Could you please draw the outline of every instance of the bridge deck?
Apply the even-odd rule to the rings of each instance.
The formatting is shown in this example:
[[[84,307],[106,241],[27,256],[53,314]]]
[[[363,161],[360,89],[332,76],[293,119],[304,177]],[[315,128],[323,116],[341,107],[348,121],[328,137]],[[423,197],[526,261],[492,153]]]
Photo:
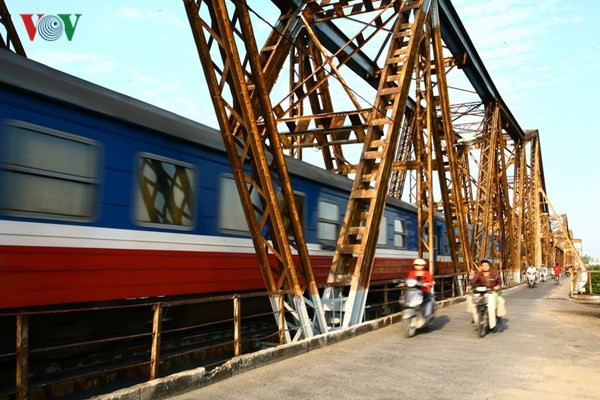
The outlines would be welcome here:
[[[308,345],[300,355],[286,358],[285,352],[248,355],[245,361],[231,366],[213,380],[227,378],[201,388],[207,381],[202,368],[116,392],[103,398],[125,399],[166,398],[173,400],[204,399],[280,399],[284,398],[317,399],[333,398],[356,399],[374,398],[381,399],[480,399],[485,398],[508,399],[600,399],[600,388],[597,384],[600,374],[600,306],[573,302],[568,297],[568,282],[558,284],[548,280],[531,289],[523,285],[505,291],[508,314],[504,319],[500,328],[483,338],[479,338],[466,312],[464,302],[440,308],[436,322],[432,328],[410,339],[404,338],[399,324],[389,324],[381,328],[321,347]]]

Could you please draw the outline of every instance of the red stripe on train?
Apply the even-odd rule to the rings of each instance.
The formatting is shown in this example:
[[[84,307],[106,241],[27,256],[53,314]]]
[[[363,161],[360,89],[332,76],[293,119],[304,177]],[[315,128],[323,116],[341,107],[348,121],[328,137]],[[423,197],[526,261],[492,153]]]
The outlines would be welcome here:
[[[156,250],[143,250],[49,247],[0,246],[0,308],[10,308],[123,299],[130,298],[245,291],[250,290],[263,290],[265,286],[255,254],[244,253],[202,252]],[[372,280],[396,279],[404,276],[411,267],[411,260],[376,259]],[[320,256],[311,258],[314,275],[318,283],[325,282],[331,265],[331,257]]]

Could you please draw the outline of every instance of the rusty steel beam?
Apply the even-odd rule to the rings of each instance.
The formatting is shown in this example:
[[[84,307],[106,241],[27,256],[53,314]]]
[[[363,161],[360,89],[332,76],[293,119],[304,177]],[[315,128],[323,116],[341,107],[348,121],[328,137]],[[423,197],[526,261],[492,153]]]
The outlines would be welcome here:
[[[427,259],[430,273],[434,274],[434,216],[435,210],[433,176],[435,157],[434,133],[438,122],[437,109],[431,105],[435,104],[432,81],[432,75],[431,30],[428,26],[419,45],[419,52],[415,70],[416,92],[416,130],[414,140],[415,158],[417,162],[415,189],[416,193],[417,219],[418,257]],[[439,168],[435,168],[439,173],[443,173]]]
[[[312,27],[320,42],[323,46],[334,53],[339,54],[339,59],[346,59],[345,64],[355,73],[371,86],[372,88],[377,89],[379,82],[378,72],[380,68],[377,63],[368,56],[354,43],[349,43],[346,34],[338,27],[334,24],[330,23],[314,24]],[[304,0],[272,0],[272,3],[276,5],[281,11],[284,14],[296,9],[300,9]],[[328,2],[323,2],[326,8]]]
[[[323,304],[350,290],[344,304],[343,327],[361,321],[373,263],[379,226],[388,194],[401,199],[407,189],[418,210],[419,255],[428,255],[432,268],[434,251],[433,213],[444,212],[451,253],[456,272],[476,268],[476,257],[491,256],[500,260],[502,269],[513,271],[521,266],[521,251],[512,251],[526,239],[524,262],[541,253],[539,242],[547,231],[542,216],[548,205],[533,194],[545,189],[541,151],[529,154],[529,167],[525,148],[539,139],[536,133],[523,132],[498,93],[449,0],[357,0],[329,1],[273,0],[282,13],[260,53],[256,47],[249,15],[251,8],[245,1],[236,1],[231,17],[226,14],[225,0],[199,1],[183,0],[188,8],[194,3],[196,9],[188,13],[218,115],[219,121],[267,287],[274,294],[287,290],[294,294],[307,334],[310,323],[300,303],[305,293],[299,278],[306,278],[313,301],[318,296],[296,211],[277,205],[275,187],[282,187],[287,204],[293,204],[293,193],[282,154],[303,160],[305,148],[319,149],[325,169],[344,175],[354,175],[354,182],[323,298]],[[465,74],[480,100],[451,105],[447,74],[457,68]],[[360,88],[373,91],[373,102],[354,90],[355,81],[345,76],[349,70],[364,83]],[[251,202],[250,192],[261,194],[260,218],[254,221],[257,205]],[[274,90],[277,80],[287,73],[287,91]],[[295,269],[288,248],[297,250],[301,261]],[[350,150],[362,146],[358,160],[351,159]],[[208,18],[197,18],[200,4],[208,11]],[[355,21],[355,31],[336,24]],[[278,264],[272,269],[267,261],[272,252]],[[471,164],[479,165],[479,176],[472,176]],[[283,220],[291,221],[293,234],[283,225]],[[251,167],[250,175],[242,167],[247,161]],[[217,53],[210,53],[210,46],[221,47]],[[273,296],[273,309],[281,309]],[[343,108],[337,104],[341,96],[345,101]],[[437,191],[442,198],[437,202],[434,195]]]
[[[463,71],[477,93],[480,99],[485,103],[495,102],[500,107],[503,123],[503,127],[515,141],[523,140],[525,135],[522,129],[502,99],[488,72],[478,54],[451,1],[452,0],[437,0],[439,5],[440,15],[441,30],[444,42],[456,60],[459,67]]]
[[[552,246],[554,239],[550,233],[551,229],[551,221],[548,217],[549,203],[544,197],[545,189],[543,170],[541,159],[541,149],[538,131],[527,131],[524,141],[515,143],[515,163],[518,167],[518,175],[515,174],[515,178],[513,198],[513,212],[514,244],[515,248],[514,257],[520,257],[513,261],[514,273],[518,265],[522,272],[527,266],[532,265],[539,267],[543,264],[547,265],[552,263],[551,256],[547,253]]]
[[[541,266],[542,260],[542,247],[540,239],[541,237],[541,231],[542,197],[542,190],[540,182],[540,159],[541,149],[538,138],[536,137],[532,140],[531,151],[531,191],[532,195],[531,204],[532,208],[530,216],[533,228],[533,241],[534,245],[533,250],[533,264],[536,268]]]
[[[150,365],[149,380],[153,380],[159,377],[160,361],[161,344],[162,332],[162,321],[163,309],[162,304],[158,303],[154,305],[153,320],[153,324],[152,335],[151,348]]]
[[[473,257],[469,253],[471,239],[468,234],[467,223],[471,221],[471,213],[475,204],[473,200],[472,187],[478,183],[470,176],[469,165],[469,149],[454,132],[452,124],[457,117],[457,113],[463,114],[480,112],[483,101],[461,106],[450,106],[444,76],[442,76],[442,86],[441,95],[445,100],[438,108],[446,108],[439,113],[444,121],[439,122],[444,135],[438,135],[436,141],[440,142],[437,152],[438,159],[427,171],[445,171],[445,179],[441,179],[440,184],[444,198],[440,203],[447,214],[446,218],[457,223],[449,230],[451,237],[456,230],[457,238],[450,239],[453,249],[455,265],[459,265],[459,260],[466,260],[466,269],[474,266]],[[317,2],[311,2],[304,15],[308,22],[317,22],[311,29],[318,33],[312,38],[316,42],[319,38],[319,28],[324,23],[376,10],[383,3],[371,1],[368,6],[363,2],[327,2],[317,6]],[[392,182],[392,189],[398,197],[398,187],[403,187],[408,171],[418,165],[406,160],[407,151],[412,144],[403,141],[411,135],[404,135],[398,150],[396,160],[392,168],[396,170],[395,179],[401,179],[401,182]],[[476,82],[476,88],[486,101],[494,100],[493,104],[502,111],[502,103],[497,101],[497,96],[487,96],[495,91],[493,85],[487,85],[488,76],[486,71],[476,65],[470,67],[471,76]],[[451,19],[444,13],[442,24],[437,18],[437,27],[438,37],[436,41],[438,52],[436,64],[433,68],[440,77],[444,69],[458,64],[455,59],[449,59],[442,54],[442,41],[447,35],[442,28]],[[497,199],[497,209],[504,208],[501,220],[495,220],[495,227],[508,223],[509,213],[508,191],[498,190],[501,197]],[[458,32],[453,48],[470,52],[474,51],[465,32]],[[368,39],[360,34],[344,40],[336,36],[336,43],[354,43],[353,49],[357,49]],[[332,170],[356,173],[359,166],[348,165],[344,168],[334,168],[329,160],[325,160],[325,165]],[[308,136],[308,140],[301,141],[303,147],[314,140],[315,136]],[[338,50],[325,46],[321,47],[330,49],[334,55],[339,54]],[[423,228],[427,225],[422,217],[420,221]],[[495,183],[494,189],[499,189],[500,183]],[[340,64],[350,60],[341,58]],[[308,11],[312,12],[313,16],[307,16]],[[322,147],[323,137],[318,145]],[[308,88],[305,93],[315,89]],[[330,144],[339,143],[331,140]],[[316,130],[305,130],[312,133]],[[454,147],[458,148],[455,153]]]
[[[585,268],[585,263],[582,258],[580,253],[574,244],[578,240],[574,240],[568,228],[568,224],[566,222],[566,215],[560,216],[550,202],[544,190],[541,190],[541,195],[544,201],[548,207],[550,212],[551,216],[558,226],[557,230],[554,232],[554,240],[559,239],[566,243],[567,250],[574,254],[580,267]]]
[[[486,127],[482,140],[476,206],[474,210],[473,221],[473,235],[472,244],[473,252],[477,259],[491,258],[492,256],[488,242],[493,231],[492,226],[494,214],[493,204],[498,188],[496,186],[493,178],[497,172],[497,166],[496,152],[498,148],[498,140],[501,134],[499,131],[499,108],[495,108],[489,107]]]
[[[16,318],[16,396],[17,400],[25,400],[28,398],[29,388],[28,386],[29,382],[28,378],[29,374],[29,315],[25,314],[19,314]]]
[[[298,40],[303,51],[292,56],[292,71],[289,76],[298,79],[292,79],[287,99],[289,103],[285,108],[281,102],[274,106],[279,120],[287,119],[289,132],[306,130],[308,120],[303,120],[305,124],[298,126],[288,119],[307,111],[302,105],[308,100],[312,114],[334,113],[328,82],[332,80],[340,82],[345,95],[356,109],[348,112],[353,115],[362,108],[359,101],[339,70],[356,59],[365,60],[361,50],[369,41],[393,22],[394,15],[389,12],[397,2],[389,2],[380,5],[381,10],[377,9],[359,7],[361,13],[368,11],[377,13],[363,29],[351,38],[347,38],[339,32],[333,35],[335,41],[331,42],[331,35],[323,36],[323,29],[330,30],[335,26],[330,21],[344,17],[336,14],[334,18],[322,9],[330,7],[343,8],[348,4],[335,3],[320,5],[316,2],[309,2],[301,17],[304,27]],[[368,114],[360,112],[361,119],[354,119],[350,125],[342,125],[343,121],[325,116],[313,120],[317,128],[322,128],[333,136],[328,139],[322,135],[294,137],[295,142],[289,142],[290,147],[295,143],[300,143],[299,150],[289,153],[301,159],[301,149],[312,143],[323,152],[325,168],[340,173],[345,173],[350,170],[354,171],[357,167],[349,162],[339,144],[364,143]],[[373,60],[368,66],[371,74],[378,74],[379,68],[373,69],[376,64]],[[362,35],[368,27],[374,27],[374,31],[366,37]],[[365,72],[355,65],[349,67],[361,74]],[[355,135],[355,139],[349,139],[351,133]],[[333,149],[333,157],[329,149]],[[372,75],[369,79],[373,83]]]
[[[297,207],[274,118],[274,113],[268,94],[278,67],[273,59],[281,61],[286,51],[276,51],[279,46],[289,50],[288,44],[272,35],[274,51],[266,49],[259,53],[252,28],[248,7],[245,2],[236,2],[234,12],[230,15],[224,0],[204,1],[185,0],[184,2],[200,58],[213,100],[223,138],[247,221],[273,308],[277,315],[283,315],[285,311],[278,301],[281,292],[291,295],[288,305],[294,312],[289,314],[297,318],[285,330],[287,342],[310,337],[315,334],[304,299],[305,288],[312,299],[312,303],[316,308],[317,333],[327,331],[320,305],[320,298],[314,277]],[[284,26],[291,32],[295,29],[295,18],[289,18],[286,13]],[[255,204],[252,199],[252,192],[259,194],[261,204]],[[297,269],[293,251],[298,255],[299,265]],[[271,266],[270,255],[275,258],[276,264]],[[249,164],[251,172],[247,173],[244,164]],[[265,71],[269,71],[270,77],[265,77]],[[246,61],[242,62],[244,50]],[[236,43],[244,47],[239,50]]]
[[[514,245],[513,239],[514,235],[512,231],[514,227],[513,222],[513,210],[512,208],[509,184],[509,167],[512,166],[512,146],[505,135],[501,135],[499,144],[498,161],[499,170],[496,177],[498,189],[498,218],[494,233],[496,240],[495,244],[498,248],[500,254],[494,255],[501,259],[501,270],[504,274],[506,283],[510,284],[514,283],[514,275],[510,274],[514,264],[512,249]]]
[[[452,54],[454,62],[465,74],[481,99],[485,103],[494,102],[500,105],[507,130],[512,138],[517,141],[523,139],[525,134],[502,99],[478,54],[470,38],[450,0],[438,0],[442,39]],[[341,49],[347,60],[346,65],[372,87],[377,88],[379,80],[378,76],[380,68],[376,61],[372,60],[353,43],[349,43],[346,35],[334,24],[318,23],[313,26],[314,31],[321,42],[326,48],[334,53]],[[342,9],[350,7],[350,3],[354,3],[362,13],[366,10],[361,1],[326,4],[329,8],[328,20],[332,20],[333,10]],[[301,5],[303,0],[272,0],[284,13]],[[324,21],[326,12],[324,10],[321,14]],[[415,103],[409,100],[409,106],[413,107]]]
[[[542,213],[541,218],[542,230],[540,239],[542,243],[542,264],[548,267],[552,266],[553,264],[551,257],[554,248],[558,242],[558,238],[553,234],[550,215],[547,213]]]
[[[390,185],[390,196],[401,200],[405,192],[405,188],[406,182],[410,177],[409,171],[417,168],[417,163],[410,161],[411,154],[414,154],[414,135],[416,135],[416,129],[415,124],[417,120],[415,113],[411,112],[406,114],[402,129],[400,140],[392,169],[393,169]],[[409,189],[409,197],[414,191]]]
[[[0,49],[11,50],[17,54],[26,57],[26,53],[18,35],[14,25],[12,21],[11,16],[7,7],[4,0],[0,0],[0,24],[3,25],[6,31],[6,39],[0,34]]]
[[[350,291],[345,302],[343,326],[353,325],[362,321],[370,280],[380,224],[387,197],[393,161],[398,143],[409,91],[420,43],[424,30],[430,4],[429,0],[403,2],[397,14],[384,67],[381,72],[380,84],[368,124],[368,129],[359,163],[333,259],[328,279],[329,284],[350,280]],[[323,299],[331,300],[333,289],[327,289]]]
[[[456,149],[457,139],[452,126],[452,116],[444,63],[441,24],[440,26],[438,2],[434,2],[431,19],[432,29],[432,43],[434,62],[436,73],[436,83],[434,87],[437,91],[434,104],[441,114],[437,128],[434,132],[437,137],[434,141],[439,167],[446,172],[438,176],[442,193],[444,215],[448,226],[447,231],[448,238],[451,244],[450,249],[455,271],[471,270],[475,264],[471,250],[469,233],[466,216],[465,201],[466,197],[464,183],[466,179],[461,174],[459,159]]]

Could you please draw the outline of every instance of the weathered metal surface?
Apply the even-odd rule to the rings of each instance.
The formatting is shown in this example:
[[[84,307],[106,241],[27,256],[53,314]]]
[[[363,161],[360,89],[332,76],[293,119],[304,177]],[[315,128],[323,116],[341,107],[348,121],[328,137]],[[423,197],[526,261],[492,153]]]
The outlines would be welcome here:
[[[265,76],[273,76],[274,72],[266,74],[263,65],[269,65],[268,60],[281,60],[281,52],[276,50],[280,46],[289,50],[289,45],[286,40],[276,41],[274,35],[269,36],[275,47],[272,52],[271,41],[263,53],[259,54],[251,25],[248,7],[242,3],[236,3],[231,17],[224,0],[206,1],[184,1],[207,81],[213,100],[223,138],[245,214],[268,291],[274,296],[283,291],[292,295],[289,305],[295,311],[291,314],[296,317],[296,329],[301,333],[300,337],[312,337],[313,330],[303,298],[305,286],[315,305],[318,327],[322,333],[327,330],[320,308],[319,294],[312,271],[308,252],[301,223],[283,154],[283,146],[275,124],[274,113],[268,94],[270,81]],[[294,21],[286,14],[280,18],[280,25],[290,33],[294,31]],[[261,201],[257,204],[252,198],[253,193],[257,193]],[[269,255],[276,257],[276,265],[271,265]],[[297,253],[299,264],[297,268],[292,251]],[[243,168],[245,164],[250,165],[250,173]],[[272,301],[275,310],[278,306],[278,301]]]
[[[29,363],[29,315],[17,315],[16,322],[16,384],[17,400],[26,400],[28,397],[28,385]]]
[[[4,0],[0,0],[0,24],[3,25],[6,31],[6,39],[0,34],[0,49],[3,49],[15,52],[15,53],[26,57],[26,54],[11,18],[9,11],[6,5]]]
[[[186,2],[190,20],[199,49],[211,91],[218,98],[229,84],[234,103],[217,99],[216,108],[232,162],[249,220],[255,215],[249,193],[253,187],[260,193],[265,215],[259,220],[249,223],[267,286],[273,292],[289,290],[297,297],[287,305],[298,304],[306,289],[297,283],[299,275],[305,278],[313,300],[318,296],[305,250],[300,223],[293,210],[278,207],[273,191],[275,186],[285,188],[287,204],[293,203],[283,153],[303,160],[305,148],[319,149],[325,169],[354,178],[354,185],[339,235],[323,303],[344,294],[343,327],[359,322],[368,290],[379,227],[388,194],[417,203],[418,215],[419,256],[427,255],[433,270],[435,247],[433,214],[444,212],[451,257],[457,271],[473,270],[479,258],[491,257],[509,280],[527,263],[541,264],[552,241],[548,226],[547,205],[539,193],[545,189],[538,132],[523,132],[499,94],[449,0],[325,1],[273,0],[282,13],[261,51],[257,50],[249,17],[250,5],[237,1],[232,18],[228,17],[224,1]],[[452,105],[448,75],[459,67],[480,99]],[[289,235],[276,214],[283,213],[292,224],[295,238],[290,242],[266,239]],[[221,70],[215,68],[208,45],[221,45]],[[288,91],[276,96],[273,91],[278,78],[287,73]],[[357,91],[356,75],[364,88],[374,90],[372,103]],[[287,255],[289,247],[299,252],[302,261],[297,270]],[[274,270],[266,258],[271,252],[277,254],[279,267]],[[200,3],[209,9],[207,20],[197,17]],[[245,159],[254,167],[252,177],[242,171]],[[357,158],[351,154],[358,144],[363,148]],[[354,32],[345,22],[360,22]],[[340,107],[337,98],[343,95],[347,101]],[[234,33],[239,33],[245,40],[236,41]]]
[[[430,1],[408,3],[399,8],[397,19],[391,34],[389,49],[385,64],[381,71],[380,85],[368,123],[368,129],[343,224],[341,228],[328,280],[329,283],[337,282],[339,278],[348,275],[352,275],[349,295],[345,303],[343,326],[353,325],[361,321],[369,285],[381,219],[387,198],[393,161],[400,136],[400,130],[408,97],[414,67],[424,29]],[[324,295],[325,298],[332,295],[333,289],[328,289]]]

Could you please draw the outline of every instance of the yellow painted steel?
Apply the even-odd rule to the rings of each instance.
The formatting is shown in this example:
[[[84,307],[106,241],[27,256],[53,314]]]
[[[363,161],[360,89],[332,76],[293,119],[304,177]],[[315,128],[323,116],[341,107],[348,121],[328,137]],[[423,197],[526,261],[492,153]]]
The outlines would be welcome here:
[[[313,300],[318,296],[283,154],[303,160],[305,148],[319,150],[325,168],[335,173],[355,177],[322,300],[341,299],[344,327],[361,321],[371,276],[379,226],[388,196],[409,199],[418,206],[419,255],[429,254],[430,270],[434,265],[435,241],[433,215],[443,211],[447,226],[448,244],[456,273],[475,269],[479,258],[490,257],[505,273],[508,282],[527,263],[541,264],[553,242],[546,203],[539,194],[545,187],[538,132],[523,133],[499,96],[451,106],[447,72],[476,61],[474,53],[448,55],[443,36],[439,2],[448,6],[444,0],[334,1],[280,2],[281,15],[261,51],[257,51],[246,2],[235,2],[234,19],[228,16],[224,0],[200,1],[184,0],[214,103],[268,290],[274,294],[289,290],[299,302],[308,291]],[[351,62],[367,83],[376,90],[372,107],[365,107],[344,74]],[[344,30],[345,40],[332,46],[319,26],[330,27],[347,19],[364,22],[355,33]],[[271,105],[272,90],[287,60],[289,93]],[[335,105],[331,82],[336,81],[350,105],[341,110]],[[379,54],[368,60],[366,46],[376,41],[378,35],[385,36]],[[359,161],[352,161],[346,149],[358,145],[362,146]],[[466,114],[481,120],[460,125],[457,120]],[[250,192],[259,192],[262,205],[251,204]],[[290,249],[297,252],[301,261],[295,267]],[[208,12],[204,19],[198,16],[201,4]],[[211,45],[220,47],[220,53],[211,53]],[[275,266],[268,262],[273,254],[278,262]],[[252,167],[250,174],[243,169],[245,162]],[[410,98],[410,90],[415,88],[415,102]]]

